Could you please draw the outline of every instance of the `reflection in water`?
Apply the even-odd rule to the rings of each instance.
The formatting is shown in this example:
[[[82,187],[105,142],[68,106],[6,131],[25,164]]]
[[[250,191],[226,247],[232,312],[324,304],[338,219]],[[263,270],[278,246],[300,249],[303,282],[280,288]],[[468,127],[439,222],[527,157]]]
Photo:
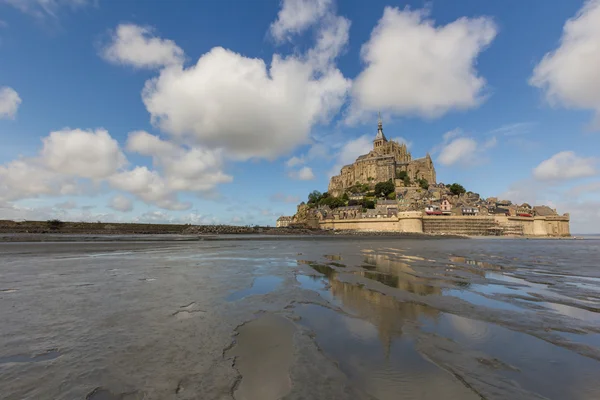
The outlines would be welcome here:
[[[364,256],[364,262],[373,267],[367,269],[378,272],[361,272],[360,274],[366,278],[378,281],[388,286],[400,289],[415,294],[422,295],[441,294],[441,289],[433,284],[432,280],[419,277],[415,269],[406,263],[389,257],[384,255],[374,254]]]
[[[517,306],[510,303],[505,302],[492,299],[489,298],[471,291],[454,289],[450,289],[448,290],[444,290],[444,294],[462,299],[466,301],[475,305],[486,307],[499,309],[506,310],[519,311],[523,311],[523,309]]]
[[[329,284],[329,292],[345,310],[368,321],[376,327],[382,344],[389,351],[394,336],[402,334],[402,327],[406,321],[415,322],[422,313],[434,319],[439,312],[435,309],[427,306],[411,303],[399,302],[394,298],[375,291],[365,289],[361,286],[344,282],[337,279],[337,273],[329,267],[316,264],[310,266],[318,271],[326,274]]]
[[[596,379],[600,374],[600,363],[592,359],[580,355],[527,334],[510,330],[497,325],[441,312],[437,319],[422,318],[422,329],[448,338],[468,348],[483,352],[519,369],[517,370],[500,370],[496,372],[508,378],[516,381],[524,388],[552,399],[600,399],[600,385]],[[587,387],[580,386],[587,381]]]
[[[295,310],[301,318],[300,323],[308,327],[316,333],[316,342],[323,351],[337,362],[340,368],[355,385],[375,398],[383,400],[392,399],[478,399],[479,397],[456,379],[426,359],[416,351],[413,337],[402,335],[400,331],[386,341],[382,340],[375,325],[367,321],[342,315],[326,308],[314,305],[301,305]],[[362,303],[368,309],[372,309],[371,300],[353,291],[343,291],[346,300],[356,297],[351,303],[359,307]],[[399,310],[389,312],[400,318],[410,317]]]

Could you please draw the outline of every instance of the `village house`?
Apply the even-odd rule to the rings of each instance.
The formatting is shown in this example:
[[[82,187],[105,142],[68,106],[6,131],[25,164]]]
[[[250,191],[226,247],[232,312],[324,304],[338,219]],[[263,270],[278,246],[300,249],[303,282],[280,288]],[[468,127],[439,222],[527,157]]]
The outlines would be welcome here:
[[[449,200],[447,199],[443,199],[440,205],[440,208],[442,212],[442,214],[446,215],[450,215],[452,212],[453,207]]]
[[[362,210],[362,206],[357,205],[353,206],[346,206],[337,208],[333,213],[338,215],[338,219],[352,219],[361,218]]]
[[[365,195],[365,193],[351,193],[349,196],[349,200],[354,200],[359,201],[364,199]]]
[[[287,227],[292,223],[293,217],[289,216],[281,216],[277,219],[276,223],[276,227],[278,228]]]
[[[427,206],[426,205],[425,212],[428,215],[442,215],[442,212],[439,205],[433,204],[431,204]]]
[[[377,200],[376,209],[378,215],[383,215],[388,216],[397,215],[398,213],[398,204],[397,200]]]
[[[463,216],[477,216],[479,213],[479,209],[476,207],[462,207],[461,211]]]

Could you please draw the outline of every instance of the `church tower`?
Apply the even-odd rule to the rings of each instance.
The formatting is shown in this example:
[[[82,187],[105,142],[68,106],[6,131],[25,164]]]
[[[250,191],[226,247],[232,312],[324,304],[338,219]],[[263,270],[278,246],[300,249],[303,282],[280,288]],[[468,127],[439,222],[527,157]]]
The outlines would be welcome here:
[[[374,149],[377,149],[384,145],[384,143],[387,143],[387,139],[384,134],[383,132],[381,115],[379,113],[378,124],[378,129],[377,134],[373,142],[374,144]]]

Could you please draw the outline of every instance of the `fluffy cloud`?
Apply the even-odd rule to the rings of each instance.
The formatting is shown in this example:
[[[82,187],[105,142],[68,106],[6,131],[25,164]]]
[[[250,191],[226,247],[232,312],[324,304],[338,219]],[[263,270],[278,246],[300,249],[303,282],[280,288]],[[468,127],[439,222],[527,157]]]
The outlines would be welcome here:
[[[20,158],[0,166],[0,200],[13,200],[45,196],[76,195],[86,191],[89,184],[85,179],[89,179],[99,182],[115,173],[126,164],[126,158],[119,148],[119,144],[105,130],[87,131],[77,129],[71,130],[66,130],[52,132],[46,137],[42,139],[43,146],[37,157]]]
[[[350,82],[336,69],[331,69],[316,77],[314,65],[298,58],[274,56],[269,69],[261,59],[252,59],[222,48],[214,48],[199,59],[196,65],[186,69],[180,66],[162,70],[160,76],[146,83],[143,93],[143,100],[152,118],[152,122],[166,132],[174,136],[184,137],[213,148],[221,147],[227,149],[233,157],[240,159],[255,157],[275,158],[308,141],[311,127],[318,122],[325,122],[342,107]]]
[[[460,137],[462,138],[457,138],[451,141],[443,147],[438,157],[438,161],[443,165],[447,166],[455,164],[466,158],[464,157],[470,157],[477,150],[477,143],[473,138]]]
[[[17,92],[13,89],[9,87],[2,87],[0,90],[0,119],[6,118],[7,119],[13,119],[16,115],[18,108],[22,101]]]
[[[443,134],[443,143],[432,150],[433,153],[439,153],[436,161],[445,166],[449,166],[458,164],[465,166],[478,164],[484,161],[485,152],[496,145],[497,141],[496,137],[493,137],[484,142],[479,142],[473,138],[465,136],[461,129],[456,129]]]
[[[592,0],[587,2],[574,18],[570,19],[565,23],[559,48],[546,54],[542,60],[535,68],[529,83],[544,90],[547,100],[554,104],[561,104],[567,107],[595,110],[595,128],[600,129],[600,74],[597,73],[600,69],[600,0]]]
[[[597,160],[593,158],[586,158],[577,156],[573,151],[564,151],[556,154],[548,159],[541,162],[538,166],[534,168],[533,173],[534,178],[543,181],[558,181],[574,179],[592,176],[597,174],[596,166]]]
[[[152,36],[152,30],[147,27],[143,27],[131,24],[123,24],[118,26],[113,34],[111,43],[103,49],[101,54],[103,58],[112,63],[128,65],[138,68],[160,68],[165,66],[182,64],[184,59],[184,52],[172,41],[159,38]]]
[[[108,182],[113,188],[130,193],[146,203],[170,210],[185,210],[191,208],[191,202],[181,202],[178,197],[178,192],[193,192],[209,195],[216,185],[233,181],[232,177],[222,172],[223,164],[221,151],[198,148],[188,148],[179,146],[143,131],[136,131],[129,134],[126,146],[128,151],[152,157],[153,165],[156,170],[151,170],[144,166],[138,166],[130,170],[121,172],[108,177]]]
[[[43,139],[43,147],[41,154],[44,163],[54,171],[60,173],[84,178],[97,179],[105,178],[113,174],[126,163],[126,159],[119,146],[118,142],[110,136],[106,130],[87,131],[76,129],[51,132],[49,136]]]
[[[270,31],[271,35],[278,41],[289,39],[291,35],[301,33],[327,14],[332,6],[333,0],[282,0],[282,6],[278,14],[276,21],[271,24]]]
[[[132,211],[133,209],[133,204],[131,200],[131,199],[122,195],[116,195],[111,199],[109,203],[109,207],[117,211],[126,212]]]
[[[311,168],[307,166],[304,166],[298,170],[290,171],[288,174],[289,177],[293,179],[300,180],[311,180],[315,179],[315,176]]]
[[[45,165],[41,159],[37,158],[19,159],[10,162],[4,165],[0,165],[0,199],[5,201],[36,197],[44,195],[51,195],[55,196],[77,194],[80,192],[80,187],[74,177],[67,176],[54,172]]]
[[[169,188],[168,183],[157,171],[151,171],[146,167],[138,167],[132,170],[119,173],[110,177],[109,182],[111,186],[119,190],[126,191],[133,194],[148,204],[154,204],[162,208],[170,210],[185,210],[191,208],[191,203],[179,201],[176,194]]]
[[[127,143],[127,150],[153,157],[153,164],[162,170],[170,190],[175,191],[193,191],[200,192],[213,190],[217,184],[232,182],[233,178],[222,171],[223,165],[222,150],[210,150],[198,147],[186,148],[178,146],[142,131],[130,133]]]
[[[270,63],[258,58],[251,58],[221,47],[216,47],[199,57],[195,64],[187,67],[182,66],[183,52],[174,42],[151,36],[148,29],[132,25],[122,25],[118,27],[111,43],[104,51],[104,57],[113,62],[161,68],[158,76],[146,82],[141,95],[153,124],[180,143],[195,147],[223,150],[224,156],[234,160],[245,160],[253,158],[265,158],[271,160],[289,153],[297,146],[310,143],[310,131],[315,124],[328,123],[346,101],[352,83],[335,67],[335,60],[347,45],[350,21],[334,14],[331,0],[284,0],[277,21],[271,26],[271,33],[279,37],[301,32],[310,26],[315,25],[315,45],[305,52],[286,56],[274,54]]]
[[[305,163],[305,158],[301,156],[300,157],[296,156],[294,156],[289,159],[285,163],[287,167],[293,167],[301,165]]]
[[[484,99],[482,92],[486,84],[486,80],[478,75],[474,65],[479,54],[491,43],[497,32],[495,25],[490,18],[461,18],[444,26],[435,26],[433,21],[427,19],[427,11],[386,7],[383,16],[373,31],[369,41],[361,48],[361,56],[366,66],[355,81],[352,92],[353,99],[348,121],[353,122],[363,114],[381,110],[400,115],[419,115],[427,117],[438,117],[453,109],[467,109],[479,105]]]
[[[37,17],[43,17],[47,15],[55,17],[57,12],[60,7],[69,7],[73,9],[85,6],[93,3],[93,0],[0,0],[0,3],[3,2],[16,8],[23,12],[30,14]]]

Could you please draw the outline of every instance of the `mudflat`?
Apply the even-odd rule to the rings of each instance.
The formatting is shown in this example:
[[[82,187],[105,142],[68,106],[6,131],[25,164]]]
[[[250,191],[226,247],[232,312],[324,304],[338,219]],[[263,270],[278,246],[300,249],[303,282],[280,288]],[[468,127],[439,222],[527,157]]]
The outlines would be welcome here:
[[[600,240],[423,240],[407,237],[285,237],[222,238],[203,240],[126,237],[108,240],[83,241],[74,237],[62,242],[0,242],[0,392],[3,399],[414,399],[600,399]]]

